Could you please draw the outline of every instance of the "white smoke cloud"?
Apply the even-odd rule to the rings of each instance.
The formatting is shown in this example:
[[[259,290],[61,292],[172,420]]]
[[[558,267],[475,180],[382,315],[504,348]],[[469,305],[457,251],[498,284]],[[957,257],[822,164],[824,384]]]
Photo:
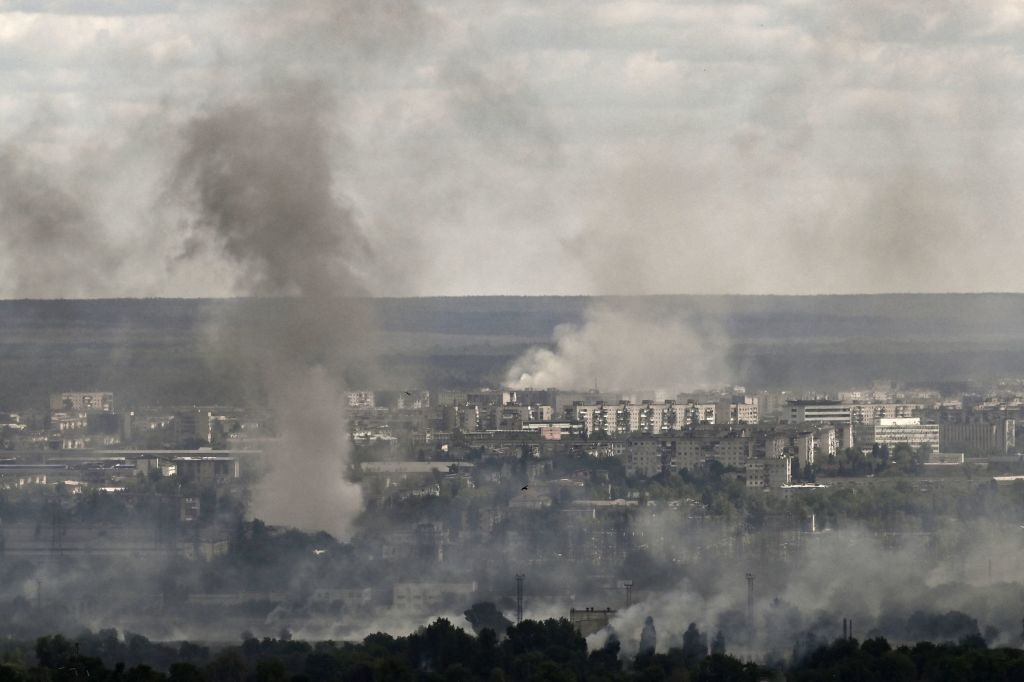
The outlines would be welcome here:
[[[646,307],[637,299],[624,299],[620,301],[600,303],[587,308],[581,325],[562,324],[555,330],[554,349],[534,347],[515,360],[506,373],[506,384],[513,388],[544,387],[579,389],[595,386],[610,389],[658,389],[677,391],[725,382],[724,362],[726,347],[722,339],[691,321]]]

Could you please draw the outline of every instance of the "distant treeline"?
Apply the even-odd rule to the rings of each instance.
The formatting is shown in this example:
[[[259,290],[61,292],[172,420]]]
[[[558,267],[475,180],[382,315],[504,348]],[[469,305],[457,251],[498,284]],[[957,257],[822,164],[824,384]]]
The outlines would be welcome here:
[[[935,644],[926,642],[894,648],[884,639],[843,639],[803,652],[796,646],[790,664],[763,665],[742,661],[723,652],[685,646],[660,654],[643,653],[623,661],[617,640],[611,637],[603,648],[588,652],[586,642],[567,620],[526,621],[509,627],[503,639],[487,628],[474,637],[443,618],[409,636],[396,637],[378,632],[359,643],[295,641],[284,631],[278,639],[245,637],[241,644],[216,650],[186,642],[175,646],[154,643],[141,636],[128,634],[122,639],[114,629],[84,634],[72,641],[60,635],[39,638],[33,647],[8,641],[1,644],[0,681],[105,682],[249,682],[350,681],[354,682],[535,680],[556,682],[662,680],[709,682],[780,680],[807,682],[823,680],[900,682],[914,680],[971,682],[1024,680],[1024,651],[1010,648],[988,649],[982,637],[969,637],[957,643]]]
[[[617,305],[637,306],[683,323],[696,320],[715,333],[715,351],[725,353],[733,381],[761,388],[832,388],[865,383],[880,378],[957,387],[964,381],[1024,374],[1024,294],[921,295],[857,296],[652,296],[615,299]],[[241,403],[254,396],[243,380],[245,372],[227,357],[214,355],[207,340],[211,324],[254,317],[287,320],[289,304],[279,299],[121,299],[105,300],[0,301],[0,409],[43,408],[51,391],[100,388],[115,391],[121,405]],[[353,370],[350,383],[357,388],[472,387],[501,382],[510,363],[530,345],[550,344],[557,325],[581,323],[589,306],[614,299],[584,297],[455,297],[441,298],[371,299],[367,319],[378,332],[375,342],[376,366]]]

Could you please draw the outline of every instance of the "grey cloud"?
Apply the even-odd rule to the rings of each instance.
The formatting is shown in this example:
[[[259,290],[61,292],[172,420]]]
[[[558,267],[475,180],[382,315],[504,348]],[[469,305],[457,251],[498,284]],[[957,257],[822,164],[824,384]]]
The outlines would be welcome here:
[[[146,3],[144,15],[112,3],[90,3],[80,14],[51,3],[4,5],[7,10],[41,12],[30,23],[14,13],[1,51],[15,69],[0,87],[0,113],[26,120],[26,100],[46,92],[70,121],[52,130],[53,143],[84,159],[97,140],[110,141],[143,118],[161,116],[176,125],[197,112],[257,99],[282,79],[316,83],[333,98],[327,152],[341,208],[357,215],[366,244],[387,256],[362,278],[368,290],[392,294],[592,292],[826,292],[1021,288],[1020,277],[1000,256],[1021,243],[1012,226],[1021,199],[1012,182],[1024,156],[1014,132],[1022,107],[1015,93],[1024,74],[1017,37],[1020,22],[999,4],[775,3],[754,7],[740,3],[510,3],[497,8],[452,1],[435,3],[303,0],[292,3]],[[198,293],[186,258],[148,293]],[[103,213],[94,220],[124,239],[135,217]],[[631,77],[630,60],[640,55],[666,65],[665,70]],[[129,286],[148,281],[133,254],[120,275]],[[211,281],[210,293],[234,293],[235,277]],[[139,194],[160,185],[151,175],[131,177]],[[529,263],[530,277],[517,277],[508,252]],[[96,206],[92,195],[64,186],[78,205]],[[161,237],[164,259],[182,250],[179,240]],[[43,33],[55,36],[45,51],[39,47]],[[957,268],[935,268],[939,261],[957,262]],[[879,250],[890,239],[899,248]]]
[[[120,261],[117,250],[108,246],[101,225],[84,200],[84,189],[75,185],[74,178],[62,178],[58,172],[10,144],[0,149],[0,248],[5,294],[16,297],[59,297],[95,295],[99,292],[116,292],[116,274]]]

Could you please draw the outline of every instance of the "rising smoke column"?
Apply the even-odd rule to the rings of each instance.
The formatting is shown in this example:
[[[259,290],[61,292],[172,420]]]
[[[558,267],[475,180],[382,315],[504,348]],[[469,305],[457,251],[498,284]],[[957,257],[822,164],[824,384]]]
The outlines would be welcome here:
[[[713,330],[666,310],[648,305],[642,299],[633,298],[592,303],[585,311],[582,324],[559,325],[554,332],[554,348],[533,347],[515,360],[506,373],[505,383],[511,388],[550,387],[568,389],[588,388],[596,384],[609,389],[651,389],[682,390],[724,382],[724,342]]]
[[[350,455],[342,377],[344,365],[364,348],[368,321],[355,298],[363,293],[353,263],[369,256],[353,213],[334,197],[335,176],[328,155],[332,137],[333,101],[320,85],[311,83],[298,86],[292,83],[248,101],[235,102],[194,118],[184,130],[184,147],[177,168],[175,188],[194,210],[193,229],[197,238],[208,240],[239,265],[242,272],[241,292],[256,295],[283,295],[282,315],[253,315],[233,324],[231,333],[218,328],[213,338],[232,344],[231,353],[258,370],[269,407],[275,415],[280,442],[270,452],[272,469],[253,493],[252,514],[269,522],[344,536],[361,507],[360,488],[342,476]]]
[[[182,130],[183,147],[174,171],[174,194],[191,208],[189,250],[214,249],[239,267],[238,292],[244,295],[285,299],[242,311],[233,319],[215,321],[210,329],[216,352],[258,376],[262,398],[275,417],[278,440],[268,453],[272,468],[253,492],[251,515],[271,523],[346,536],[362,508],[361,489],[344,478],[351,453],[346,410],[344,371],[358,365],[365,371],[370,355],[372,316],[363,296],[379,270],[348,195],[355,160],[335,153],[346,144],[347,85],[360,82],[392,59],[399,59],[418,43],[430,20],[415,0],[298,0],[288,3],[260,2],[238,12],[240,47],[232,67],[213,80],[226,79],[211,95],[208,110],[192,118]]]

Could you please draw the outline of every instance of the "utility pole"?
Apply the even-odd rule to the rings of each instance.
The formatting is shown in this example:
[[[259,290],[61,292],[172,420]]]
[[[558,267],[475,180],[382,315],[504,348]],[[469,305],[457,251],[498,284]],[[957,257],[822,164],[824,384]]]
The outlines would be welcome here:
[[[747,583],[747,622],[749,633],[752,639],[754,633],[755,626],[754,619],[754,581],[755,577],[753,573],[748,572],[745,576]]]
[[[516,586],[516,623],[518,624],[522,622],[523,618],[524,584],[525,574],[515,574]]]
[[[51,555],[61,553],[63,548],[62,541],[65,534],[64,521],[59,500],[58,501],[55,497],[51,503],[51,540],[50,551]]]
[[[626,594],[626,609],[630,608],[632,602],[631,595],[632,595],[633,581],[623,581],[622,585],[625,590]]]

